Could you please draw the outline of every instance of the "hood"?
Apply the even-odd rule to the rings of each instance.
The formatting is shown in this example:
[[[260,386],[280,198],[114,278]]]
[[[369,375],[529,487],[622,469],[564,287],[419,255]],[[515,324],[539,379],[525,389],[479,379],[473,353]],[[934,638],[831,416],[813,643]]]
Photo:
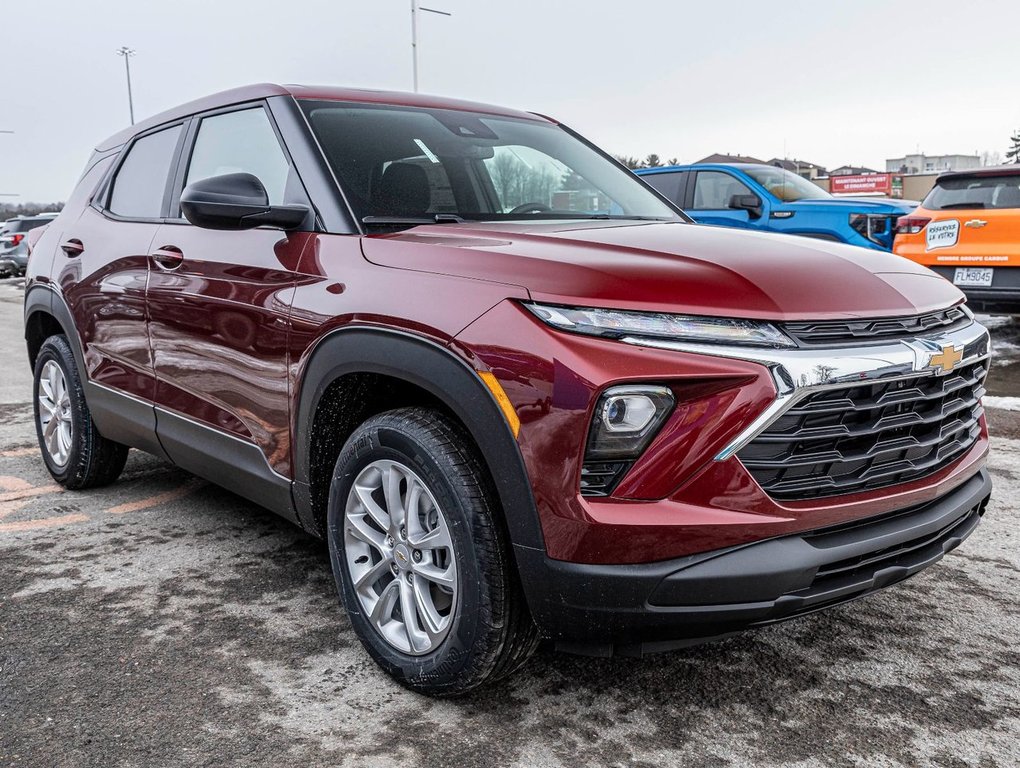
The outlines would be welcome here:
[[[459,224],[419,226],[396,234],[364,237],[361,242],[366,259],[379,265],[522,286],[538,302],[780,320],[897,316],[941,309],[963,301],[963,296],[951,283],[909,260],[888,253],[793,236],[670,222],[564,222]]]
[[[781,203],[783,210],[789,210],[810,212],[835,211],[846,211],[846,213],[881,213],[895,215],[904,215],[910,213],[920,204],[916,201],[901,200],[891,198],[859,197],[832,197],[785,203]]]

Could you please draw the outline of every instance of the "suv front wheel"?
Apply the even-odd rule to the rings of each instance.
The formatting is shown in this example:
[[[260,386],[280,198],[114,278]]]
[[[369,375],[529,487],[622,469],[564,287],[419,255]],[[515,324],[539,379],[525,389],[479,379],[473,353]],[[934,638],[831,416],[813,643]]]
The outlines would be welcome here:
[[[328,536],[333,569],[339,591],[355,632],[378,664],[403,685],[430,695],[456,695],[508,674],[523,663],[536,646],[537,633],[524,604],[491,485],[471,439],[457,423],[437,412],[418,407],[386,412],[365,422],[349,439],[337,461],[331,485],[328,512]]]

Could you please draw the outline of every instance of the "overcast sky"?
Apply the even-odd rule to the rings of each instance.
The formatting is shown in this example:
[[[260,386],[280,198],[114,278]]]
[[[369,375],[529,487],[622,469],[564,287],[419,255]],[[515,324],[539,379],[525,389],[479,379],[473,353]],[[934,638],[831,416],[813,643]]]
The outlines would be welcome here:
[[[580,0],[423,0],[425,5],[453,12],[452,18],[423,14],[420,23],[421,90],[538,111],[558,118],[613,153],[643,156],[650,152],[691,162],[713,152],[795,157],[824,165],[861,164],[884,170],[884,159],[920,149],[929,153],[1005,152],[1010,133],[1020,126],[1020,2],[1016,0],[818,0],[750,1]],[[20,193],[10,201],[63,201],[95,143],[129,123],[123,62],[114,50],[131,45],[136,117],[140,119],[192,98],[244,83],[267,81],[411,89],[410,0],[178,0],[172,3],[143,0],[47,0],[43,3],[6,3],[1,20],[4,82],[0,127],[16,133],[0,136],[0,193]]]

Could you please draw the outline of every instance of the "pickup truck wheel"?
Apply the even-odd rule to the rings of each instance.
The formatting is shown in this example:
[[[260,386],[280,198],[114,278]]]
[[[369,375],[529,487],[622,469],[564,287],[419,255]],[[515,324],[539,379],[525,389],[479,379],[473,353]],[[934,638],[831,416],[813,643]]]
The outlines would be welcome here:
[[[425,694],[455,696],[510,673],[525,661],[536,645],[538,635],[525,606],[515,574],[507,540],[496,514],[495,495],[473,443],[460,426],[436,411],[409,407],[372,417],[353,433],[337,460],[330,490],[328,513],[328,537],[333,571],[342,600],[357,635],[378,664],[401,684]]]
[[[77,490],[108,485],[119,476],[126,462],[128,447],[102,437],[94,424],[86,401],[81,380],[70,345],[64,336],[52,336],[43,343],[37,357],[34,372],[35,393],[34,410],[38,439],[46,467],[54,479],[68,489]]]

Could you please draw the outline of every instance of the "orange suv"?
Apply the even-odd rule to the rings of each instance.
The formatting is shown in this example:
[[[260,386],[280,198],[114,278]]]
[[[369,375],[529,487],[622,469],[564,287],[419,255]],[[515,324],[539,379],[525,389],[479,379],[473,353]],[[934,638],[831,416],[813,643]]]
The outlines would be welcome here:
[[[900,218],[897,223],[893,252],[929,267],[952,282],[966,294],[971,307],[979,311],[1020,314],[1020,164],[945,173],[939,176],[933,189],[914,213]]]

